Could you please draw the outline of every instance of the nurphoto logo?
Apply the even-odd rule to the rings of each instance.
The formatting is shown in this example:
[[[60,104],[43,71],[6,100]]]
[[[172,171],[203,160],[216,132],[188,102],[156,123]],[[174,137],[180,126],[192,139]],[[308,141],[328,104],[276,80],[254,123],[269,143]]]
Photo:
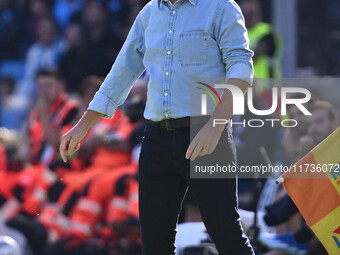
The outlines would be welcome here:
[[[205,87],[196,87],[206,93],[201,94],[201,115],[207,115],[207,96],[208,94],[216,106],[218,101],[223,106],[221,98],[215,89],[227,89],[231,92],[233,99],[233,115],[245,115],[245,98],[247,99],[246,105],[251,113],[257,116],[268,116],[276,112],[279,106],[280,106],[280,116],[287,116],[287,105],[295,105],[305,116],[312,115],[303,104],[307,103],[311,98],[311,93],[308,89],[296,87],[281,87],[279,92],[279,88],[275,87],[272,88],[272,106],[268,109],[256,109],[254,106],[253,91],[253,87],[249,87],[247,90],[247,94],[245,97],[244,95],[241,89],[236,86],[228,84],[215,84],[214,87],[205,83],[199,82],[198,83]],[[276,122],[280,122],[283,127],[294,127],[298,125],[297,119],[272,119],[256,119],[244,120],[240,122],[233,122],[233,120],[219,119],[214,119],[213,126],[224,124],[230,122],[230,125],[240,125],[254,127],[262,127],[267,121],[273,127]],[[302,97],[297,98],[288,97],[292,94],[296,96],[301,93]],[[279,104],[280,99],[280,105]]]

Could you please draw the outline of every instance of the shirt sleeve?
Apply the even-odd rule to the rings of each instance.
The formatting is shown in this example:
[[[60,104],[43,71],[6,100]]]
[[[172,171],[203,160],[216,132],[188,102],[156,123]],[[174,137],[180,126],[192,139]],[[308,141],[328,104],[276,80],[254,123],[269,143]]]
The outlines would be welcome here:
[[[228,1],[224,1],[217,16],[216,25],[216,38],[223,56],[223,61],[226,66],[227,79],[236,78],[243,80],[250,84],[252,83],[253,73],[253,61],[252,63],[253,52],[249,48],[249,41],[244,19],[239,6],[232,0]]]
[[[116,108],[124,102],[132,86],[145,69],[143,62],[143,58],[145,50],[144,41],[144,31],[140,17],[141,12],[137,17],[120,52],[109,73],[98,91],[95,95],[88,108],[90,110],[104,114],[104,117],[112,118]]]

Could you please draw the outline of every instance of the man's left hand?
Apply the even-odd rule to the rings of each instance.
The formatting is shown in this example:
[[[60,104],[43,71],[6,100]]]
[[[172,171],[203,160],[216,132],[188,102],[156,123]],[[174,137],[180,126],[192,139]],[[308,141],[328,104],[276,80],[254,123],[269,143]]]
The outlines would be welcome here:
[[[218,127],[213,127],[213,123],[210,119],[197,134],[194,138],[190,144],[186,153],[186,158],[189,159],[194,160],[199,156],[203,156],[211,154],[215,149],[217,145],[222,133],[225,126],[223,125],[218,125]]]

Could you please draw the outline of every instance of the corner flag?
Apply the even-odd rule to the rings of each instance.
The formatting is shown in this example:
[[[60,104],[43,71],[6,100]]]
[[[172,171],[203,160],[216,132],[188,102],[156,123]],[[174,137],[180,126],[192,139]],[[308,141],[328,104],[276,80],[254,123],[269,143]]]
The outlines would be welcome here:
[[[283,174],[283,185],[303,216],[307,223],[324,246],[330,255],[340,254],[340,127],[295,164],[287,173]]]

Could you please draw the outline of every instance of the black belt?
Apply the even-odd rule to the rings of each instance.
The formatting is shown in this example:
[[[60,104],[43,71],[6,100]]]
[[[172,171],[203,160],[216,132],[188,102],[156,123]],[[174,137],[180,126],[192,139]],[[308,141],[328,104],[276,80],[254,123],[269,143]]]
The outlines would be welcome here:
[[[167,129],[165,130],[171,131],[182,128],[189,127],[190,125],[190,117],[182,117],[184,118],[168,119],[163,119],[165,120],[154,122],[156,121],[150,121],[150,125],[151,124],[160,128]]]
[[[171,131],[182,128],[189,127],[190,127],[190,124],[195,125],[200,125],[204,124],[209,120],[209,116],[196,116],[194,117],[187,117],[172,119],[163,119],[165,120],[154,122],[156,121],[149,121],[150,124],[156,126],[160,128],[167,129],[165,130]]]

